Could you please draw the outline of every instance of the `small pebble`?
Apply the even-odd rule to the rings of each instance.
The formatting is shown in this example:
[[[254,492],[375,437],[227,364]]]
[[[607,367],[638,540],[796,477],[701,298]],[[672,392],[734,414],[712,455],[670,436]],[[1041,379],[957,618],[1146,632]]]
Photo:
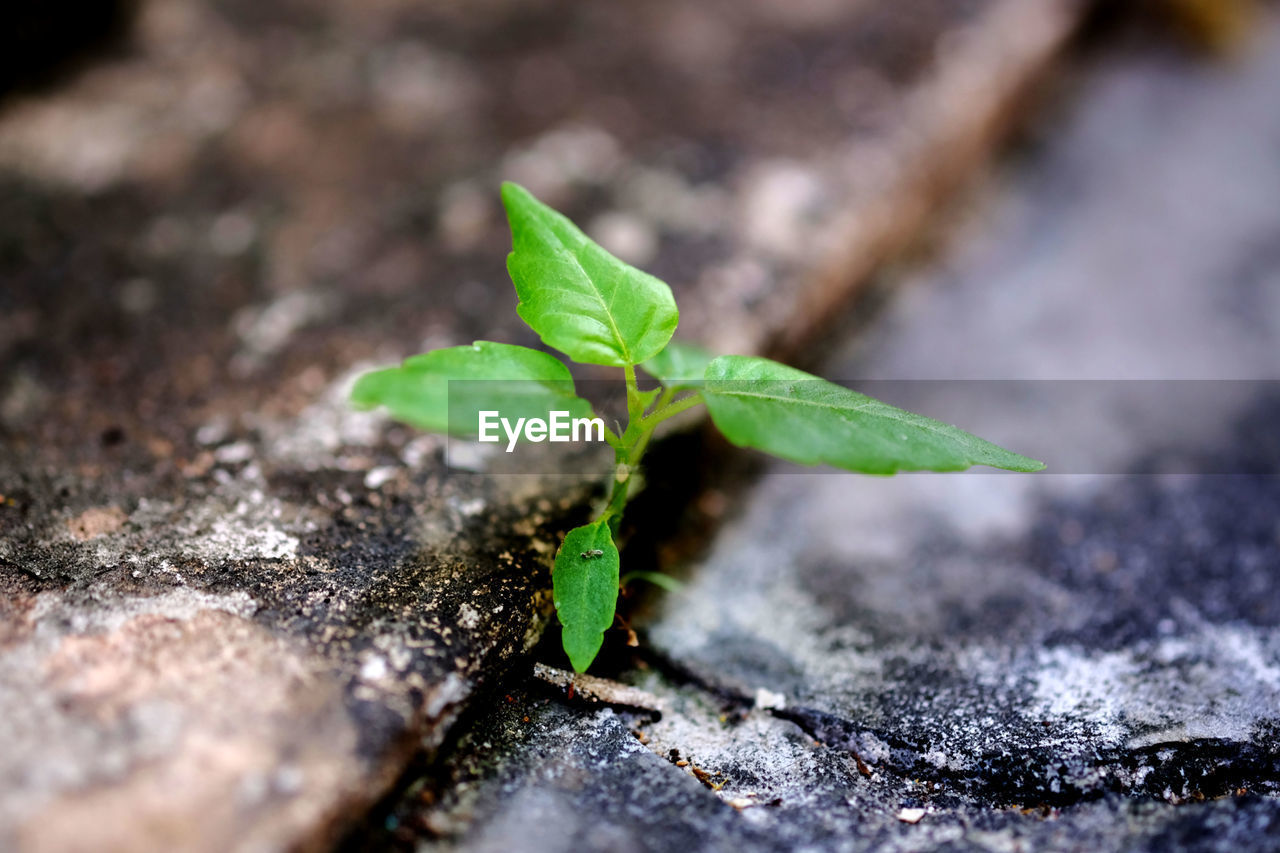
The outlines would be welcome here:
[[[398,469],[392,466],[385,466],[372,469],[366,475],[364,479],[364,485],[366,489],[375,490],[381,487],[396,476]]]
[[[783,694],[774,692],[764,688],[758,688],[755,694],[754,703],[756,708],[764,710],[775,709],[783,709],[786,705],[786,699]]]

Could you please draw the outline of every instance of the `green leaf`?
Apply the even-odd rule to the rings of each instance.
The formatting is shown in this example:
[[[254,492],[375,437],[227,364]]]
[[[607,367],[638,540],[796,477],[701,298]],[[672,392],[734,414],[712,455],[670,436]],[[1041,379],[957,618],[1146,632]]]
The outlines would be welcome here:
[[[642,364],[643,369],[667,387],[674,390],[701,387],[707,365],[715,358],[713,354],[697,346],[672,339],[660,353]]]
[[[507,264],[519,298],[518,314],[548,344],[579,362],[615,366],[636,365],[659,353],[671,337],[679,319],[673,295],[666,283],[618,260],[582,233],[570,220],[542,203],[519,185],[508,182],[502,185],[502,196],[512,231],[513,245]]]
[[[350,397],[358,407],[386,406],[394,417],[425,430],[460,435],[476,434],[480,410],[496,410],[514,423],[516,418],[547,418],[550,411],[568,411],[571,417],[591,417],[591,404],[576,395],[571,374],[566,365],[552,355],[524,347],[478,340],[474,344],[435,350],[409,358],[400,366],[367,373],[358,378]]]
[[[562,643],[574,669],[579,672],[585,671],[597,654],[603,642],[603,634],[613,623],[619,588],[619,553],[612,540],[608,524],[601,521],[570,530],[554,560],[553,591],[555,607],[563,628]]]
[[[902,410],[769,359],[737,356],[721,356],[708,365],[703,393],[713,422],[735,445],[751,447],[806,465],[824,463],[852,471],[875,474],[891,474],[901,470],[958,471],[976,464],[1024,472],[1043,469],[1041,462],[1013,453],[947,424]]]

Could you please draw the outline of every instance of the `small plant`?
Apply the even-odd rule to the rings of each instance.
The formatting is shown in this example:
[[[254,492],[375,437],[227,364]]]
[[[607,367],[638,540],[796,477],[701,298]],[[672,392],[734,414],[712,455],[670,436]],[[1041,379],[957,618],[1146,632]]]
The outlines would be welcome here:
[[[576,362],[622,368],[628,421],[620,433],[604,427],[604,438],[615,452],[610,498],[592,522],[568,532],[555,557],[553,572],[554,604],[563,629],[562,644],[575,671],[584,671],[595,658],[614,619],[619,583],[618,527],[649,441],[660,423],[704,403],[713,422],[732,443],[807,465],[823,463],[855,472],[886,475],[905,470],[957,471],[978,464],[1018,471],[1038,471],[1044,464],[1011,452],[948,425],[895,407],[766,358],[712,354],[672,339],[679,316],[669,285],[616,259],[565,218],[514,183],[504,183],[501,191],[514,242],[507,264],[518,298],[517,313],[546,343]],[[476,435],[478,417],[499,410],[520,417],[537,417],[558,409],[575,417],[592,415],[592,404],[576,395],[568,366],[551,355],[524,347],[482,341],[412,356],[400,366],[364,374],[353,388],[353,402],[363,407],[386,406],[396,418],[428,430],[459,435]],[[637,382],[637,366],[658,380],[662,387],[642,392]],[[451,396],[450,380],[502,380],[497,382],[462,382]]]

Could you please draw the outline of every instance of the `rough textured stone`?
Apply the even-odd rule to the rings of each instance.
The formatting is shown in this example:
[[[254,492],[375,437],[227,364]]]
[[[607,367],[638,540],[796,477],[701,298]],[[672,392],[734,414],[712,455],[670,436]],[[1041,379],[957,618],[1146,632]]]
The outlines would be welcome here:
[[[515,479],[444,471],[438,442],[346,410],[345,391],[356,369],[479,337],[532,344],[515,314],[502,265],[508,240],[492,190],[501,176],[524,181],[628,256],[672,281],[686,310],[685,333],[746,352],[810,325],[917,223],[948,182],[980,158],[1014,97],[1066,37],[1080,4],[1057,0],[897,4],[649,3],[309,4],[156,0],[141,5],[131,46],[57,90],[8,99],[0,122],[0,626],[0,847],[275,849],[319,844],[382,791],[417,747],[438,745],[466,700],[536,639],[547,616],[547,560],[558,533],[581,518],[593,491],[585,478]]]
[[[1280,802],[1253,794],[1183,805],[1110,793],[1066,808],[992,803],[931,781],[904,776],[870,748],[861,753],[879,762],[861,770],[846,745],[817,742],[802,728],[763,711],[729,707],[699,691],[684,690],[672,697],[678,709],[660,721],[620,712],[566,707],[562,698],[517,692],[465,735],[447,761],[349,849],[359,849],[664,851],[673,849],[740,850],[1134,850],[1203,849],[1265,851],[1271,849],[1280,819]],[[925,810],[917,824],[903,820],[904,809]]]
[[[1141,407],[1152,391],[1140,381],[1119,397],[1103,382],[1081,410],[1038,422],[965,423],[1021,449],[1018,433],[1032,423],[1081,466],[1029,477],[978,473],[874,479],[771,468],[687,576],[687,586],[650,613],[639,654],[618,676],[662,701],[663,715],[578,707],[560,694],[521,695],[477,723],[418,797],[400,801],[375,842],[436,836],[442,849],[605,849],[1064,850],[1272,849],[1280,828],[1280,611],[1274,581],[1280,550],[1280,400],[1274,382],[1244,383],[1214,411],[1180,413],[1199,423],[1189,467],[1165,468],[1174,449],[1142,444],[1166,413]],[[1272,18],[1248,56],[1230,67],[1187,64],[1159,50],[1102,59],[1079,79],[1079,102],[1062,113],[1058,131],[981,195],[945,257],[902,287],[872,330],[835,353],[823,372],[848,378],[1274,377],[1280,334],[1280,303],[1275,301],[1279,112],[1272,90],[1280,68],[1280,28]],[[1097,447],[1097,432],[1120,434]]]

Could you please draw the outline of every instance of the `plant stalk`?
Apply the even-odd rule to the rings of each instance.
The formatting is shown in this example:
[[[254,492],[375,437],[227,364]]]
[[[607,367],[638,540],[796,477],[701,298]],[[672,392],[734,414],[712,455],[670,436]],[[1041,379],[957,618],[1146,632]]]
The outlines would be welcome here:
[[[616,536],[627,500],[632,477],[638,468],[655,428],[662,422],[704,402],[702,394],[698,392],[672,402],[674,391],[665,389],[648,415],[644,412],[645,406],[638,387],[634,365],[626,365],[624,369],[627,396],[628,422],[626,429],[613,441],[608,442],[615,448],[615,465],[612,489],[609,501],[596,520],[597,524],[608,522],[612,533]]]

